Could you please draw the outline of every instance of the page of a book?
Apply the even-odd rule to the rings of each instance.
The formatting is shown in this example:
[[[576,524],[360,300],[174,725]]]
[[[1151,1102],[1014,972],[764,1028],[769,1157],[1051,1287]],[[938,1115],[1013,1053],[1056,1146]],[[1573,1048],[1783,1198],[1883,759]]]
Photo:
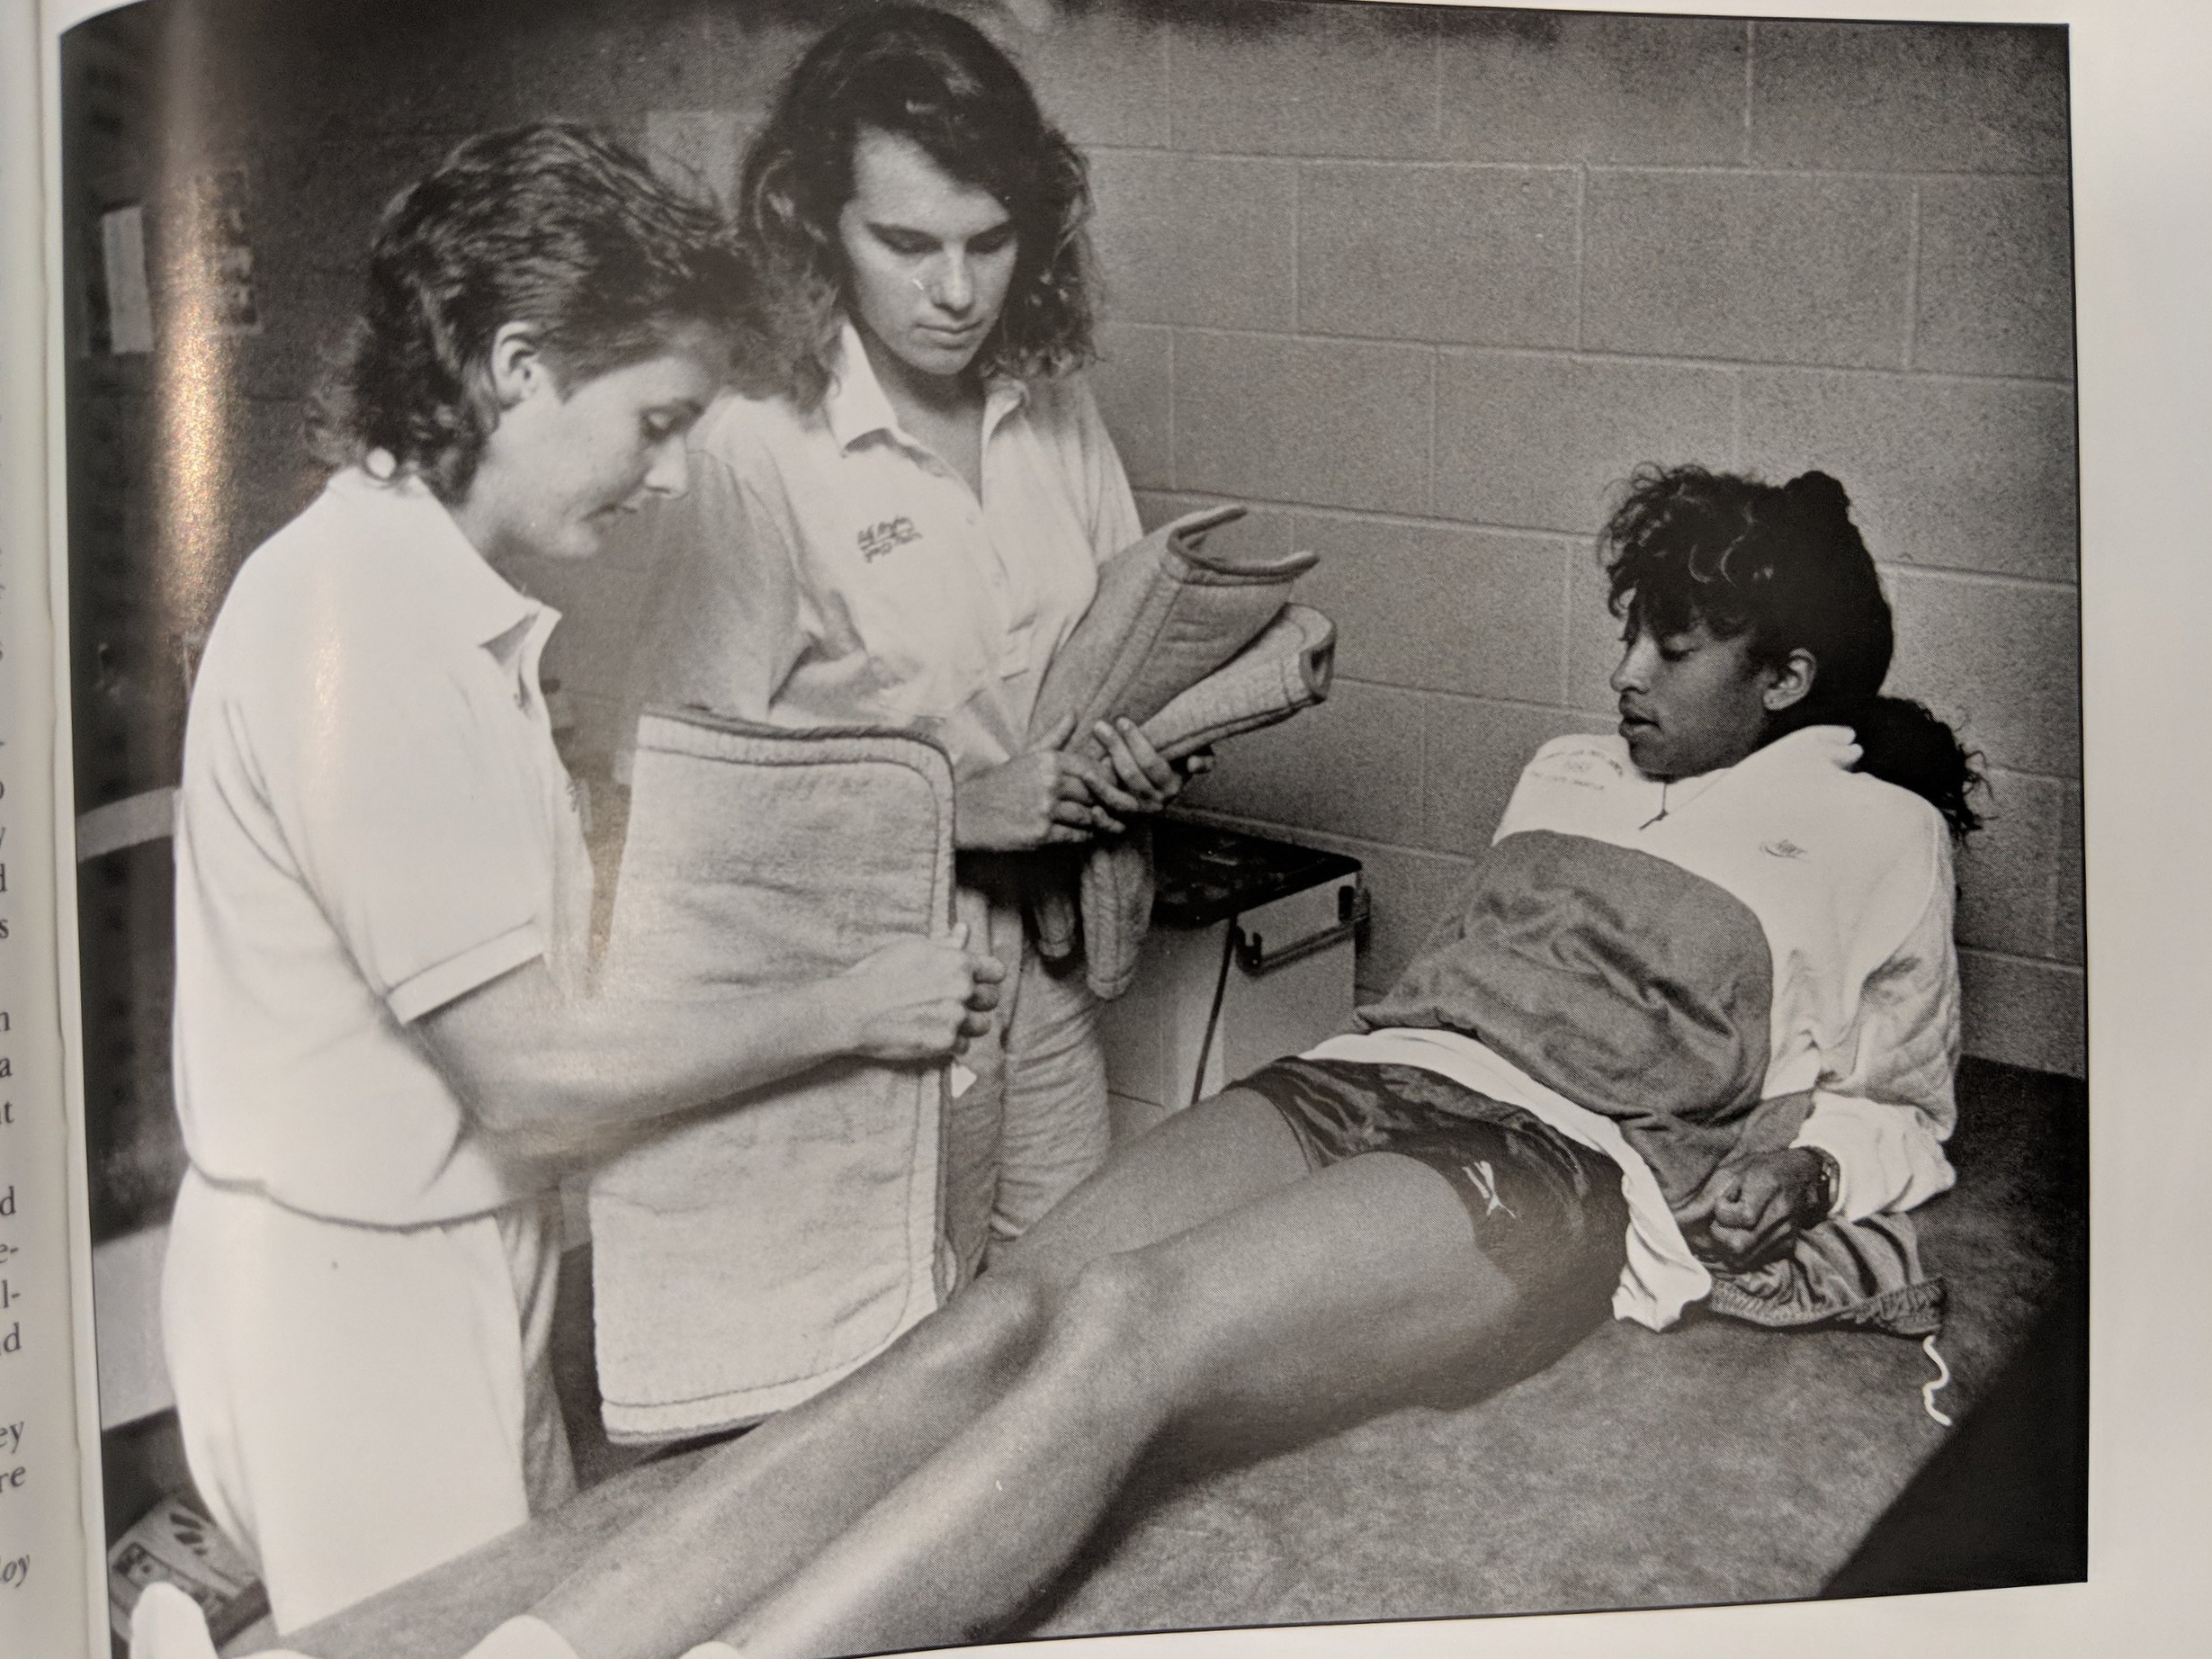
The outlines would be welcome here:
[[[2203,1094],[2171,1046],[2190,969],[2145,988],[2121,930],[2181,907],[2140,873],[2186,866],[2189,806],[2162,796],[2155,704],[2190,704],[2158,650],[2203,578],[2113,550],[2172,543],[2145,460],[2192,466],[2174,423],[2147,443],[2130,390],[2181,378],[2136,291],[2173,303],[2176,228],[2153,235],[2127,181],[2187,150],[2195,117],[2153,107],[2205,29],[2156,4],[2023,19],[1988,6],[1800,6],[1797,20],[1314,4],[1206,7],[1011,0],[966,8],[1010,54],[1088,164],[1101,320],[1088,382],[1138,529],[1213,499],[1250,504],[1231,550],[1322,555],[1308,599],[1335,619],[1329,702],[1271,735],[1233,739],[1178,810],[1206,830],[1289,839],[1365,866],[1339,953],[1344,1006],[1387,992],[1482,850],[1538,743],[1613,727],[1624,665],[1591,548],[1609,498],[1641,462],[1841,478],[1898,617],[1893,685],[1956,726],[1993,782],[1987,823],[1957,865],[1965,1037],[1953,1190],[1915,1216],[1948,1299],[1940,1347],[1836,1331],[1710,1349],[1743,1456],[1703,1463],[1690,1418],[1623,1404],[1569,1453],[1564,1402],[1643,1376],[1707,1385],[1664,1367],[1727,1339],[1702,1314],[1649,1352],[1616,1325],[1496,1401],[1375,1421],[1222,1468],[1169,1466],[1007,1634],[1085,1639],[1081,1652],[1331,1652],[1339,1620],[1446,1619],[1362,1628],[1377,1652],[1708,1651],[1715,1642],[2059,1653],[2123,1628],[2136,1652],[2183,1651],[2199,1613],[2174,1572],[2203,1518],[2127,1421],[2201,1440],[2181,1402],[2202,1331],[2168,1329],[2137,1270],[2179,1244],[2146,1229],[2196,1131],[2112,1103]],[[244,1491],[179,1415],[176,1365],[209,1363],[160,1318],[173,1208],[193,1180],[171,1061],[182,745],[211,632],[253,552],[330,498],[303,435],[388,202],[476,131],[548,118],[585,121],[726,207],[787,70],[820,31],[810,8],[741,0],[467,8],[151,0],[45,19],[44,86],[9,63],[47,131],[4,150],[47,156],[43,191],[9,175],[10,232],[36,221],[45,271],[7,261],[0,673],[0,1651],[88,1655],[122,1641],[147,1584],[180,1589],[224,1653],[452,1655],[549,1589],[544,1563],[592,1565],[611,1517],[649,1517],[678,1468],[600,1401],[618,1309],[576,1310],[620,1278],[604,1161],[567,1165],[551,1352],[585,1499],[388,1576],[364,1603],[275,1601]],[[542,721],[605,898],[630,812],[640,662],[667,670],[692,630],[739,625],[703,603],[671,623],[661,507],[648,506],[587,559],[529,556],[489,566],[560,626],[520,656],[515,707]],[[1181,991],[1156,953],[1105,1041],[1117,1123],[1171,1112],[1128,1081],[1196,1028],[1201,1081],[1213,1043],[1259,1057],[1231,1000],[1235,925]],[[855,520],[868,580],[934,530],[905,498]],[[1657,1448],[1722,1485],[1663,1501],[1602,1466]],[[322,1190],[273,1208],[406,1233],[416,1217]],[[1870,1177],[1832,1115],[1820,1147],[1839,1214]],[[2098,1147],[2095,1425],[2086,1414],[2090,1144]],[[670,1292],[629,1319],[689,1365]],[[1556,1463],[1547,1482],[1481,1466],[1497,1440]],[[389,1537],[414,1524],[380,1495],[354,1524]],[[1472,1492],[1512,1492],[1539,1520],[1499,1516]],[[1653,1502],[1642,1543],[1600,1519]],[[854,505],[794,497],[794,521]]]
[[[40,19],[32,4],[0,7],[0,1653],[76,1656],[96,1630],[90,1594],[100,1583],[87,1520],[97,1512],[97,1467],[82,1434],[93,1347],[76,1162],[80,1143],[65,1114],[55,930],[52,643],[46,578],[49,462],[57,462],[46,383],[47,193],[42,187]]]

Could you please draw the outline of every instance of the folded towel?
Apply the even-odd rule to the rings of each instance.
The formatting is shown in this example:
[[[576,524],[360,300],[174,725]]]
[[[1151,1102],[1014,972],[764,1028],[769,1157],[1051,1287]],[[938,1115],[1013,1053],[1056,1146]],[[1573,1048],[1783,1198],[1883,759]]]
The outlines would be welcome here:
[[[693,1116],[603,1167],[590,1187],[598,1365],[606,1430],[615,1440],[657,1439],[744,1424],[800,1402],[871,1358],[934,1307],[950,1282],[938,1242],[944,1068],[905,1068],[842,1062]],[[650,710],[640,724],[630,819],[602,981],[630,995],[704,1000],[738,986],[789,984],[830,974],[900,937],[933,935],[951,922],[953,775],[944,752],[923,739],[890,731],[791,732],[686,712]]]
[[[1243,516],[1242,507],[1219,506],[1186,515],[1116,553],[1101,569],[1097,595],[1047,670],[1030,723],[1033,738],[1074,719],[1066,749],[1102,761],[1106,751],[1092,730],[1095,722],[1125,717],[1142,727],[1260,637],[1282,610],[1294,580],[1318,562],[1311,552],[1246,561],[1207,552],[1202,546],[1208,533]],[[1086,979],[1096,994],[1111,1000],[1128,989],[1149,920],[1151,889],[1148,836],[1139,833],[1094,845],[1081,860],[1078,894],[1044,887],[1032,898],[1032,929],[1042,955],[1059,961],[1084,949]],[[1326,645],[1318,658],[1320,691],[1281,711],[1278,719],[1326,694]],[[1175,725],[1191,731],[1211,705],[1204,701],[1185,710]],[[1267,721],[1255,716],[1265,698],[1246,704],[1244,731]],[[1264,672],[1238,684],[1247,696],[1267,679]]]

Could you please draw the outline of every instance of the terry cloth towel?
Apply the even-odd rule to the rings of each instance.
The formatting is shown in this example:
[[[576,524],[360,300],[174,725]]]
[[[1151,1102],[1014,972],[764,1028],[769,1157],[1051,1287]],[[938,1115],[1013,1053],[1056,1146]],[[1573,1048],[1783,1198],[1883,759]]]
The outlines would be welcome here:
[[[802,1401],[873,1356],[935,1306],[949,1283],[938,1242],[945,1069],[836,1063],[696,1116],[607,1163],[591,1182],[597,1359],[605,1425],[613,1440],[658,1439],[746,1424]],[[899,937],[935,935],[951,924],[953,779],[945,752],[921,738],[887,731],[791,732],[686,712],[649,709],[640,724],[629,825],[602,983],[632,996],[703,1000],[737,987],[798,983],[835,973]]]
[[[1252,643],[1281,613],[1294,580],[1318,562],[1312,552],[1245,562],[1205,552],[1206,534],[1243,516],[1242,507],[1222,506],[1187,514],[1118,552],[1101,569],[1097,596],[1046,671],[1030,725],[1033,739],[1073,718],[1068,749],[1103,760],[1093,722],[1125,717],[1142,726]],[[1141,834],[1095,844],[1082,857],[1079,905],[1063,890],[1044,886],[1032,899],[1032,927],[1041,955],[1060,961],[1083,947],[1087,979],[1094,993],[1111,1000],[1128,989],[1148,919],[1151,891],[1148,839]],[[1275,685],[1295,686],[1303,700],[1280,711],[1279,719],[1309,702],[1315,679],[1326,693],[1326,645],[1314,660],[1319,673],[1277,674]],[[1246,705],[1244,730],[1266,722],[1257,704]],[[1267,679],[1264,672],[1243,685],[1247,693]]]

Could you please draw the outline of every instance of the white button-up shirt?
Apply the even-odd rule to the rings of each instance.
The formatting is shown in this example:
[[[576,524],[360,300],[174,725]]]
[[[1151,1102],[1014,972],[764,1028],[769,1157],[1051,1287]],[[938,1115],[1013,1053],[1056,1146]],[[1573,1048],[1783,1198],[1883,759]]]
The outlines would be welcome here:
[[[336,1219],[394,1225],[453,1219],[495,1209],[539,1184],[533,1171],[507,1167],[486,1148],[408,1022],[528,962],[542,957],[569,989],[579,984],[590,908],[590,865],[537,679],[539,657],[560,616],[501,579],[418,480],[381,483],[350,470],[247,560],[225,600],[198,674],[188,722],[176,833],[177,986],[174,1033],[177,1103],[193,1164],[211,1180],[254,1186],[293,1208]]]
[[[688,704],[788,727],[864,724],[919,731],[941,742],[963,778],[1020,753],[1043,671],[1095,595],[1097,564],[1142,534],[1125,473],[1083,380],[992,382],[984,411],[981,494],[900,424],[854,329],[846,326],[837,374],[820,408],[802,413],[786,399],[724,398],[694,429],[690,492],[654,510],[657,566],[633,686],[634,702]]]

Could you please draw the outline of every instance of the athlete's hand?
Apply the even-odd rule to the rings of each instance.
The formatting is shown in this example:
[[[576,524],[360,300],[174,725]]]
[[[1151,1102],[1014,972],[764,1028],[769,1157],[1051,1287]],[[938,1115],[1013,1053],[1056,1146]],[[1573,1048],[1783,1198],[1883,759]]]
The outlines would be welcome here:
[[[1124,826],[1094,797],[1093,786],[1103,770],[1061,750],[1074,726],[1071,720],[1061,723],[1034,748],[955,786],[954,844],[959,848],[975,850],[1027,850],[1043,846],[1087,841],[1097,832],[1118,833]]]
[[[996,958],[966,951],[964,923],[939,939],[905,939],[880,949],[831,982],[855,1019],[853,1052],[867,1058],[890,1062],[930,1061],[963,1052],[968,1041],[987,1033],[1006,970]]]
[[[1809,1147],[1795,1147],[1734,1159],[1718,1168],[1677,1217],[1688,1240],[1698,1252],[1733,1269],[1749,1269],[1784,1253],[1793,1245],[1799,1232],[1823,1218],[1824,1169],[1819,1152]]]

